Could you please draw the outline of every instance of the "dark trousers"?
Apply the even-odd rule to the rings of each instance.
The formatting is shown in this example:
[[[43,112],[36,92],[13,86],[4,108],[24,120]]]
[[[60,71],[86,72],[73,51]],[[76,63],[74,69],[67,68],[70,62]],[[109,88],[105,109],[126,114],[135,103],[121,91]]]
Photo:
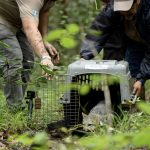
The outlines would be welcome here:
[[[4,90],[4,94],[6,98],[8,106],[19,106],[23,103],[22,102],[25,92],[31,71],[33,67],[33,63],[30,63],[34,61],[34,56],[30,46],[24,34],[21,30],[19,30],[15,32],[9,28],[2,24],[0,24],[0,41],[6,44],[7,46],[0,45],[0,68],[1,68],[5,83]]]

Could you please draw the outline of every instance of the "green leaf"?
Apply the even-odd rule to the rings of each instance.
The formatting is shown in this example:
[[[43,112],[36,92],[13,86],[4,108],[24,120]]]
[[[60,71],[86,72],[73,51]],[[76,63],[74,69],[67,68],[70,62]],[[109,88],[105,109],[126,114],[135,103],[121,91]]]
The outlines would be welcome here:
[[[43,144],[47,143],[48,139],[48,137],[46,133],[44,132],[40,132],[42,133],[37,133],[33,139],[33,142],[39,144]]]
[[[16,139],[19,143],[20,142],[25,145],[31,145],[33,141],[33,138],[29,137],[29,134],[27,133],[25,133],[21,135]]]
[[[87,149],[92,150],[101,150],[108,149],[105,147],[109,144],[107,143],[110,142],[110,137],[108,136],[100,136],[102,137],[95,135],[87,137],[86,137],[79,140],[80,145],[81,145]]]
[[[86,95],[90,92],[90,88],[89,85],[82,85],[79,90],[79,93],[82,95]]]
[[[69,36],[71,37],[63,37],[60,39],[60,43],[64,48],[71,49],[76,47],[77,43],[73,38],[74,37]]]
[[[150,104],[142,102],[138,102],[137,105],[138,108],[144,112],[148,114],[150,114]]]
[[[116,83],[119,83],[119,77],[117,76],[108,76],[107,80],[108,78],[108,85],[112,85]]]
[[[45,38],[46,41],[52,41],[60,39],[61,37],[67,34],[67,31],[63,29],[56,29],[58,30],[54,30],[48,33],[48,34]]]
[[[101,7],[101,0],[95,0],[96,9],[100,9]]]
[[[66,26],[67,31],[71,34],[76,35],[78,32],[79,34],[79,29],[78,25],[74,24],[70,24]]]
[[[102,31],[92,30],[94,29],[89,29],[87,32],[87,33],[98,37],[99,36],[102,34]]]
[[[0,42],[0,47],[6,48],[10,48],[11,47],[7,44],[1,41]]]
[[[47,83],[47,79],[43,76],[41,76],[35,79],[37,85],[38,84],[39,86],[39,83]]]
[[[135,134],[134,135],[132,142],[136,147],[143,147],[148,146],[150,149],[150,141],[149,143],[150,137],[150,133],[149,135],[150,131],[150,127],[148,127],[146,128],[140,132]]]
[[[47,66],[43,65],[41,65],[41,67],[44,71],[46,73],[50,75],[53,75],[54,73],[52,69]]]
[[[129,144],[129,142],[132,138],[132,135],[116,134],[118,135],[113,135],[112,138],[113,144],[115,148],[116,146],[116,149],[120,149]]]

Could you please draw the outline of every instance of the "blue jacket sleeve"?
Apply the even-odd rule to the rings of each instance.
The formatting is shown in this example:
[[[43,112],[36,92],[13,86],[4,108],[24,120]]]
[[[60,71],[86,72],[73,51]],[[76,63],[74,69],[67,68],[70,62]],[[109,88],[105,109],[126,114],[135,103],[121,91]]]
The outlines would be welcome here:
[[[100,52],[102,48],[104,48],[105,43],[107,42],[109,38],[113,33],[113,31],[117,29],[117,28],[120,24],[120,15],[118,12],[114,12],[111,4],[108,4],[96,18],[92,24],[90,28],[89,33],[86,35],[80,50],[80,56],[85,59],[90,59],[94,57]]]
[[[149,10],[150,6],[150,1],[148,0],[143,0],[142,3],[141,12],[142,12],[140,17],[138,18],[139,24],[139,30],[140,30],[143,37],[147,44],[147,52],[146,50],[145,55],[141,63],[140,69],[140,73],[138,74],[136,78],[138,78],[136,79],[142,82],[143,85],[144,83],[147,79],[150,79],[150,37],[149,39],[150,31],[150,8]],[[143,19],[141,22],[141,18]]]
[[[145,54],[145,56],[141,63],[140,69],[140,73],[137,75],[136,79],[140,81],[141,81],[141,82],[144,86],[145,81],[148,79],[150,79],[150,50],[149,48]]]

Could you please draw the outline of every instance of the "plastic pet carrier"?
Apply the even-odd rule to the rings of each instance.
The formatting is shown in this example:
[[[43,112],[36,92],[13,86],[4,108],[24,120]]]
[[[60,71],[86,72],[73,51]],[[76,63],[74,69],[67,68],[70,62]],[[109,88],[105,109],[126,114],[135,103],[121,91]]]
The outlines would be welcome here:
[[[78,125],[82,123],[83,119],[82,112],[88,114],[93,107],[101,101],[105,99],[104,92],[102,86],[103,80],[102,75],[113,76],[117,77],[118,81],[110,85],[109,84],[110,95],[112,100],[112,104],[117,105],[125,103],[125,99],[130,99],[130,74],[127,62],[123,61],[117,62],[119,61],[114,61],[108,60],[110,61],[96,60],[79,60],[74,62],[68,66],[67,73],[66,75],[55,75],[49,80],[42,81],[38,81],[35,87],[35,90],[27,92],[27,100],[29,103],[29,114],[31,114],[33,122],[37,125],[44,124],[44,125],[51,124],[51,127],[64,126],[70,127]],[[85,94],[84,95],[81,91],[86,87],[90,91]]]
[[[73,90],[73,89],[69,92],[65,93],[63,98],[61,102],[64,106],[64,115],[66,121],[70,123],[71,126],[80,124],[83,120],[83,117],[82,112],[88,114],[93,107],[97,105],[100,101],[105,101],[105,95],[102,84],[103,84],[103,80],[102,76],[105,75],[108,79],[112,80],[112,83],[108,85],[110,93],[111,103],[113,107],[113,112],[114,110],[117,114],[120,109],[117,107],[124,104],[126,104],[125,100],[130,99],[130,74],[128,66],[128,63],[124,61],[106,60],[79,60],[75,62],[74,62],[68,66],[68,70],[67,72],[70,76],[70,78],[67,78],[66,84],[73,84],[78,85],[78,89]],[[86,84],[89,88],[86,90],[90,91],[86,94],[82,94],[82,88],[83,90]],[[117,78],[117,82],[113,82],[114,78],[115,77]]]

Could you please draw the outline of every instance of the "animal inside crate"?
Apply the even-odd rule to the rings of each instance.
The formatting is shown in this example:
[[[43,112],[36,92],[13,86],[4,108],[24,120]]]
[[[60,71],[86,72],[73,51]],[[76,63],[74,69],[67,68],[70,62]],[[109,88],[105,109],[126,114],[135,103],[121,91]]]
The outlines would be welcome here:
[[[104,93],[103,91],[100,87],[98,91],[95,86],[96,85],[92,86],[95,81],[93,76],[98,76],[106,74],[110,76],[116,76],[119,78],[119,82],[109,86],[110,94],[112,100],[112,104],[114,104],[114,107],[120,104],[125,104],[125,99],[129,99],[130,97],[130,74],[128,66],[128,63],[124,61],[120,61],[120,62],[113,60],[106,61],[102,60],[79,60],[69,65],[67,74],[69,74],[71,78],[68,78],[67,81],[68,84],[77,83],[79,88],[86,84],[90,87],[89,93],[86,95],[80,95],[80,94],[79,90],[72,90],[64,95],[64,96],[61,102],[62,103],[64,104],[64,116],[66,121],[70,123],[70,126],[81,124],[83,119],[82,112],[84,112],[88,114],[90,110],[102,100],[104,100]],[[72,92],[74,92],[78,95],[75,99],[74,96]]]

